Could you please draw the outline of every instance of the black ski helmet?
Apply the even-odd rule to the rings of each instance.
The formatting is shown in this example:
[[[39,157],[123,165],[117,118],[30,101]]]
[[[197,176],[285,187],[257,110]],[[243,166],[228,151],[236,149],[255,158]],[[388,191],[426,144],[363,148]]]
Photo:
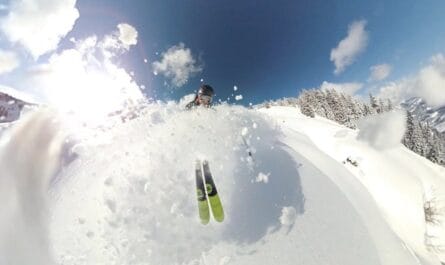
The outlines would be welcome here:
[[[206,95],[212,97],[213,97],[214,93],[214,92],[213,88],[209,85],[204,84],[203,86],[202,84],[198,91],[198,95]]]

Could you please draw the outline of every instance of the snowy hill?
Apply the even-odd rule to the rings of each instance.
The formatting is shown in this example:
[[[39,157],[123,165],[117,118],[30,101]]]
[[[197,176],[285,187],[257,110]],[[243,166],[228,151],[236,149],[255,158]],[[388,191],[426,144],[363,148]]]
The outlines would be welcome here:
[[[31,105],[32,99],[25,94],[8,87],[2,86],[0,84],[0,123],[3,123],[15,121],[19,119],[23,107],[27,105]]]
[[[410,112],[421,121],[427,122],[434,127],[440,132],[445,132],[445,106],[434,108],[429,107],[423,99],[419,98],[411,98],[411,99],[404,101],[401,105]]]
[[[443,227],[425,224],[424,202],[432,197],[440,203],[445,193],[445,169],[413,153],[399,143],[394,144],[394,134],[386,125],[391,116],[378,117],[364,123],[360,130],[352,130],[322,118],[310,118],[301,114],[296,107],[272,107],[268,109],[250,110],[241,107],[221,105],[215,108],[185,112],[180,104],[169,103],[148,105],[140,116],[124,123],[118,122],[100,130],[83,127],[76,130],[79,142],[74,149],[79,157],[51,180],[51,166],[58,163],[57,157],[63,144],[57,134],[48,135],[48,125],[53,123],[47,113],[30,115],[12,132],[9,141],[4,136],[0,150],[0,165],[11,178],[0,178],[0,200],[11,203],[0,217],[0,264],[49,264],[51,260],[56,264],[335,264],[439,264],[445,257],[428,250],[425,242],[438,249],[445,241]],[[208,159],[226,212],[226,220],[222,223],[212,222],[206,226],[199,224],[194,179],[194,163],[197,158]],[[252,152],[253,160],[249,157],[247,149]]]

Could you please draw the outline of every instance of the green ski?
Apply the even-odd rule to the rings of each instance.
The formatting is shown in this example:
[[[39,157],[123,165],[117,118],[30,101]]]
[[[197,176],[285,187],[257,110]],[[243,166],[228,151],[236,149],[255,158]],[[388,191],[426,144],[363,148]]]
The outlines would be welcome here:
[[[210,218],[209,206],[208,204],[203,175],[202,172],[201,163],[198,159],[196,162],[195,170],[196,178],[196,184],[197,196],[199,215],[202,224],[206,224],[209,222]]]
[[[204,177],[206,185],[205,186],[207,195],[214,219],[219,222],[222,222],[224,219],[224,213],[222,204],[219,196],[210,170],[208,161],[204,160],[203,163],[203,167]]]

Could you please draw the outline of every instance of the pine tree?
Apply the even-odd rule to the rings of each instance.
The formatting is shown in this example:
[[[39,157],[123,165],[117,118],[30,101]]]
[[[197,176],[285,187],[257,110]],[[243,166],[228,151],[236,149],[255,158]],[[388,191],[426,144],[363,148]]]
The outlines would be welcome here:
[[[378,106],[379,108],[377,101],[377,99],[371,94],[369,94],[370,100],[370,104],[373,109],[377,112]]]

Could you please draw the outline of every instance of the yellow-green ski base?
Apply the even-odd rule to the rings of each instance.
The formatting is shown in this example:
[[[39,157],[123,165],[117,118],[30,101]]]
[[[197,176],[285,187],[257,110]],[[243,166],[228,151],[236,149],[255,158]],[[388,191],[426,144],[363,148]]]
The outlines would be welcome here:
[[[222,205],[220,199],[218,195],[214,195],[216,196],[209,196],[208,198],[212,211],[213,216],[215,220],[219,222],[223,222],[224,218],[224,213]]]
[[[205,201],[198,201],[198,204],[199,216],[202,224],[204,225],[208,224],[210,219],[210,215],[209,208],[207,200],[203,200]]]

